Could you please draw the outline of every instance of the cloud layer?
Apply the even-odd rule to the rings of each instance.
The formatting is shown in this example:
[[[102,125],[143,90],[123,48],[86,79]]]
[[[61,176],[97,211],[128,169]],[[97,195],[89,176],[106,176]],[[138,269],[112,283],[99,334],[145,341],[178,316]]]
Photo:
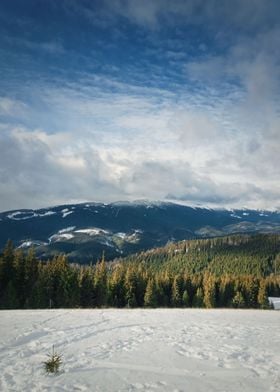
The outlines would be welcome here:
[[[23,7],[18,15],[3,1],[3,14],[10,23],[3,24],[1,53],[6,55],[0,67],[6,77],[1,81],[0,112],[0,209],[32,208],[67,202],[132,200],[141,198],[179,201],[188,204],[222,207],[280,208],[280,126],[279,107],[280,57],[277,49],[280,45],[280,25],[275,11],[280,11],[278,2],[272,1],[264,7],[264,1],[240,1],[239,7],[233,7],[231,2],[175,1],[171,8],[170,1],[101,1],[99,5],[86,1],[59,2],[52,0],[39,11],[39,1],[34,1],[29,8]],[[23,25],[24,34],[18,34]]]

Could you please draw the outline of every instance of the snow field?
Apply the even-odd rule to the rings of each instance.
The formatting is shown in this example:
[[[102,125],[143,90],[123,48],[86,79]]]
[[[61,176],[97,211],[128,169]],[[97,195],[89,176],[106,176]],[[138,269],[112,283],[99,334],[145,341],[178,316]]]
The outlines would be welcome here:
[[[146,309],[124,310],[105,309],[72,310],[63,309],[59,310],[34,310],[0,311],[0,391],[7,391],[130,391],[199,391],[203,392],[230,391],[280,391],[280,312],[274,311],[246,310],[162,309],[150,310]],[[62,371],[56,376],[45,374],[42,366],[53,346],[63,357]]]

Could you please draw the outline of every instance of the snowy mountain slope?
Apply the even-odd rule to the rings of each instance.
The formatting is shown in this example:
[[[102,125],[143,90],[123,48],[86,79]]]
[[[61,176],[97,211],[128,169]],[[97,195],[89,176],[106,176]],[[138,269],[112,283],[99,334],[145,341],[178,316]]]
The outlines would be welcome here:
[[[35,247],[37,253],[40,257],[47,258],[59,252],[66,253],[70,259],[82,262],[95,261],[104,251],[108,259],[163,245],[170,241],[176,241],[189,238],[218,236],[235,233],[280,232],[280,216],[279,212],[245,210],[213,210],[206,208],[195,208],[169,203],[138,201],[134,203],[121,202],[108,204],[96,203],[85,203],[81,204],[56,206],[48,209],[32,210],[19,210],[0,213],[0,249],[4,246],[7,240],[11,239],[17,247],[27,249],[31,246]]]

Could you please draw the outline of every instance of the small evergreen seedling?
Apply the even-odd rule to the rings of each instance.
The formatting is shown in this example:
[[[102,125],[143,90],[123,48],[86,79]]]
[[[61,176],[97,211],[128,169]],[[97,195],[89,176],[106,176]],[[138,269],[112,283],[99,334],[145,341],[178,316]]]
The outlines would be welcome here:
[[[47,374],[53,373],[56,374],[59,372],[60,367],[62,363],[62,355],[58,354],[54,349],[54,345],[52,348],[52,353],[50,354],[48,354],[49,359],[48,360],[44,362],[44,367]]]

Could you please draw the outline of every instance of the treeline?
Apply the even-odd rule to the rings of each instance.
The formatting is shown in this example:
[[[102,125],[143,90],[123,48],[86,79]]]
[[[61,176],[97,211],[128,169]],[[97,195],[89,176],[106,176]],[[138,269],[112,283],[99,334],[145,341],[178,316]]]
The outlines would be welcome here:
[[[36,258],[33,249],[26,254],[19,250],[15,250],[10,241],[5,248],[0,258],[0,308],[7,309],[23,308],[96,307],[201,307],[269,308],[268,296],[280,296],[280,275],[258,276],[250,274],[214,274],[207,269],[193,273],[189,273],[183,268],[173,268],[171,261],[165,263],[149,262],[143,260],[106,263],[104,257],[96,265],[84,266],[69,264],[65,256],[61,255],[48,262],[42,262]]]

